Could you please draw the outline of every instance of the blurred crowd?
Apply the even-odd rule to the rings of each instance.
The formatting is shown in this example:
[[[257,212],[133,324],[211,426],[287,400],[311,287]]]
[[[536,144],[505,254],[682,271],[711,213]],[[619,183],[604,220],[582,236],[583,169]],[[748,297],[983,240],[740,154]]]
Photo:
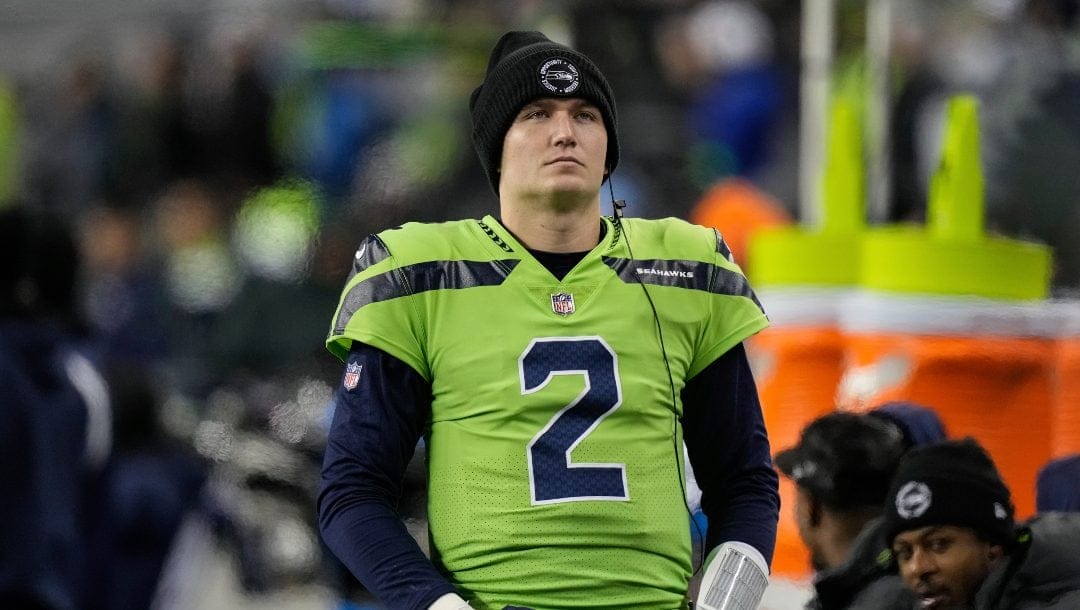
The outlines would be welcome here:
[[[57,514],[48,534],[66,558],[32,584],[50,608],[111,608],[196,607],[191,558],[225,547],[244,595],[266,595],[298,583],[322,585],[331,599],[358,600],[364,596],[322,549],[315,533],[313,501],[331,388],[342,373],[322,345],[356,245],[368,233],[405,222],[470,217],[493,211],[496,204],[473,152],[466,109],[468,93],[481,79],[489,43],[506,27],[542,30],[594,57],[618,92],[623,162],[610,184],[632,216],[709,218],[731,202],[751,202],[756,222],[798,222],[799,4],[777,0],[566,0],[559,2],[297,0],[266,4],[221,2],[162,12],[102,8],[81,30],[60,12],[0,17],[0,31],[27,48],[7,49],[0,65],[0,210],[5,216],[4,256],[19,262],[5,278],[0,370],[51,387],[72,385],[59,403],[47,393],[20,393],[26,412],[8,419],[15,385],[6,389],[1,443],[55,469],[34,475],[66,481],[41,498],[21,482],[2,492]],[[892,196],[885,221],[921,221],[940,144],[944,101],[956,91],[974,92],[980,99],[988,230],[1050,244],[1055,250],[1054,292],[1065,295],[1080,291],[1080,10],[1075,0],[914,0],[895,3],[893,18]],[[837,15],[837,86],[857,77],[863,51],[866,2],[840,0]],[[32,539],[29,529],[5,534],[3,555]],[[10,338],[48,336],[47,347]],[[740,255],[738,227],[731,227],[733,249]],[[64,404],[69,416],[40,407]]]

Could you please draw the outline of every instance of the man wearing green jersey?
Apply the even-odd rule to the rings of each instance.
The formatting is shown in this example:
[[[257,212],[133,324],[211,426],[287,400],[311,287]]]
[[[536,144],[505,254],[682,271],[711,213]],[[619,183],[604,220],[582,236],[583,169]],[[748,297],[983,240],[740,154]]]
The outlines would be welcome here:
[[[484,81],[470,97],[474,145],[499,201],[498,216],[435,224],[412,223],[368,237],[359,248],[328,337],[328,349],[346,362],[324,460],[318,515],[324,540],[349,569],[390,609],[688,608],[693,565],[683,463],[684,442],[696,476],[709,526],[704,549],[711,551],[697,603],[700,608],[754,608],[760,599],[773,549],[779,501],[767,434],[742,342],[768,322],[718,232],[674,219],[648,220],[601,216],[600,187],[619,162],[616,111],[610,86],[589,58],[536,32],[509,32],[496,42]],[[395,510],[403,472],[421,436],[427,445],[430,559],[412,539]]]

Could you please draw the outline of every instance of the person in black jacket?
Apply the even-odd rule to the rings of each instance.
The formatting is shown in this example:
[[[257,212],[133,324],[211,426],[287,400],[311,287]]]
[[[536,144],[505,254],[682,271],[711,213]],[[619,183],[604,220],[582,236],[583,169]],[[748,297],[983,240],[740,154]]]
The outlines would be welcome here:
[[[977,610],[1034,609],[1080,609],[1080,535],[1080,514],[1045,512],[1016,528],[1010,494],[990,456],[973,438],[931,444],[911,451],[902,461],[889,491],[883,527],[905,585],[916,595],[920,608],[973,608]]]

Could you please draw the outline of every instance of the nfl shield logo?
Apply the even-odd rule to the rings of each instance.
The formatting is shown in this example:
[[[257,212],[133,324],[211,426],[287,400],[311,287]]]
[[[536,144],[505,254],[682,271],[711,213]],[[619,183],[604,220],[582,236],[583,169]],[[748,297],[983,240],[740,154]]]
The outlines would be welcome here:
[[[574,313],[575,309],[573,295],[568,293],[551,294],[551,300],[552,308],[555,313],[563,316],[567,316]]]
[[[359,380],[362,365],[354,363],[348,363],[346,369],[343,382],[345,389],[350,390],[354,389],[357,385]]]

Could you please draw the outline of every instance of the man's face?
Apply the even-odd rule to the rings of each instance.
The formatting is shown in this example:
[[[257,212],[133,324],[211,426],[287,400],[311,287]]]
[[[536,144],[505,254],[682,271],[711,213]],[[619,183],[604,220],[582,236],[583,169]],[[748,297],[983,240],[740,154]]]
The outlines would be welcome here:
[[[608,135],[599,109],[585,100],[574,98],[544,98],[528,103],[519,112],[505,135],[500,168],[500,197],[531,198],[568,194],[598,195],[605,171]]]
[[[900,575],[909,589],[915,593],[924,608],[932,609],[966,607],[970,602],[995,563],[1002,555],[1002,547],[982,540],[971,528],[952,526],[929,526],[902,532],[895,537],[891,548],[898,563]]]
[[[812,566],[815,571],[821,571],[832,567],[830,563],[826,558],[819,543],[820,527],[818,527],[820,518],[817,513],[820,509],[820,505],[816,503],[812,495],[808,490],[796,485],[795,516],[799,534],[802,541],[809,551]]]

